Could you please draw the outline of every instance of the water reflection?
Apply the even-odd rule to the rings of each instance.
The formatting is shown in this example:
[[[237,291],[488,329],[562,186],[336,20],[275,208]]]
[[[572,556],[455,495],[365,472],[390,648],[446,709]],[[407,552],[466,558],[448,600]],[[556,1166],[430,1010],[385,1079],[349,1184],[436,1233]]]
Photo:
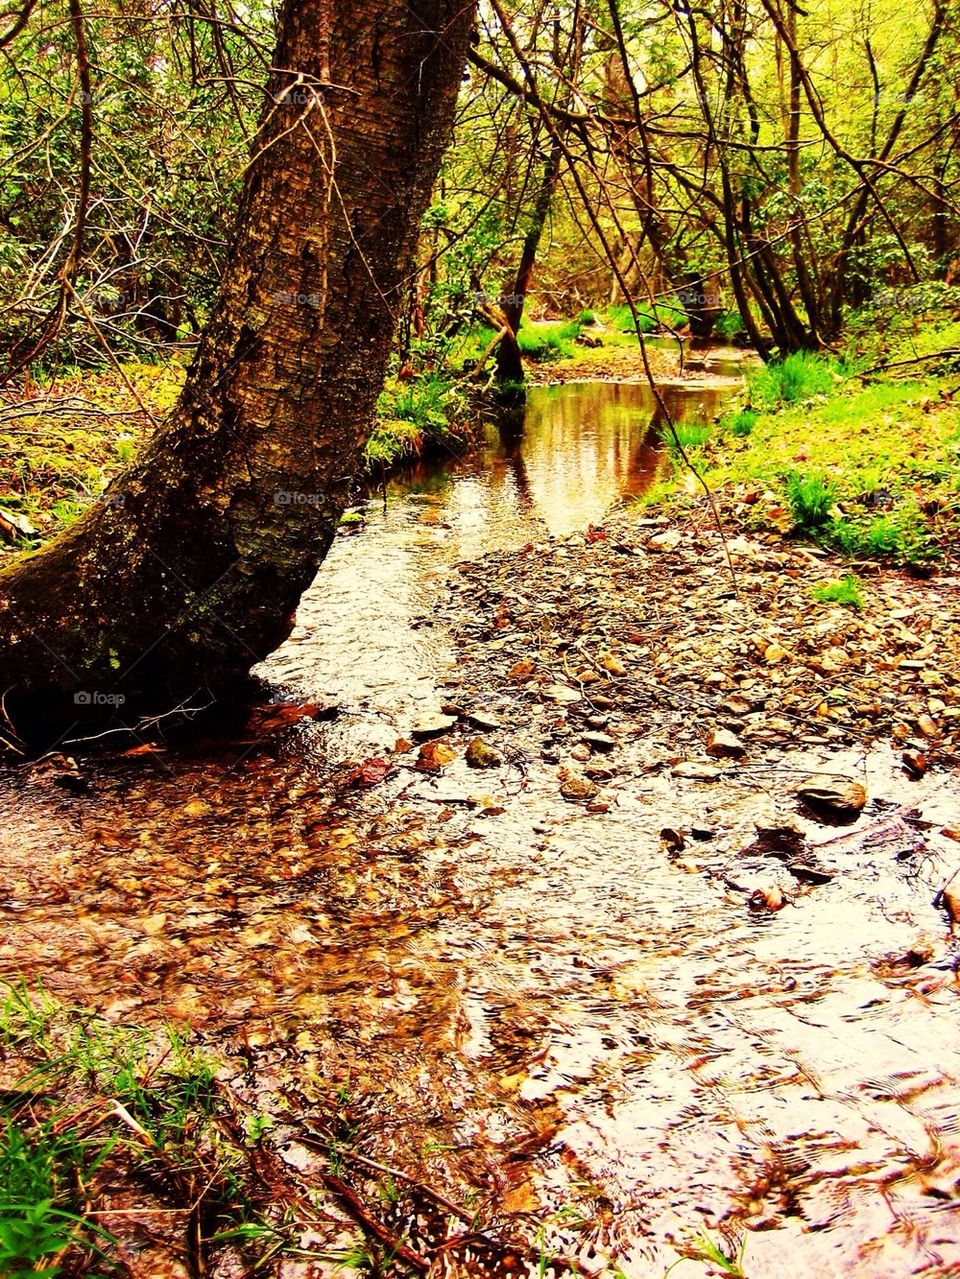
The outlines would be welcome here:
[[[358,747],[357,731],[373,744],[389,745],[406,727],[427,680],[452,659],[446,640],[436,635],[422,615],[451,565],[497,549],[517,547],[596,524],[617,500],[643,493],[654,482],[665,460],[657,401],[646,385],[589,382],[530,388],[523,404],[515,404],[487,424],[480,446],[464,456],[430,457],[390,481],[384,505],[382,492],[371,496],[364,509],[365,524],[359,531],[339,538],[299,608],[297,628],[289,641],[261,668],[269,679],[289,685],[308,696],[341,698],[362,706],[369,717],[361,724],[344,724],[342,746]],[[726,383],[691,380],[662,388],[663,400],[674,421],[709,420],[739,383],[729,378]],[[370,637],[376,636],[377,659],[371,662]]]

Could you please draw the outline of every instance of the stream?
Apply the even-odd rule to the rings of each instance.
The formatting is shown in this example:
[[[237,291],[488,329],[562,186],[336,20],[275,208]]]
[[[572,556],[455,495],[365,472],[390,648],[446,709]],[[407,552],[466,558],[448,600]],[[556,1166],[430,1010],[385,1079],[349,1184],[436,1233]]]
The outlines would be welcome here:
[[[348,1088],[373,1157],[404,1167],[441,1159],[449,1183],[483,1191],[591,1272],[658,1279],[699,1236],[746,1241],[742,1265],[750,1278],[960,1276],[960,1033],[951,955],[930,900],[946,861],[932,846],[908,863],[882,839],[836,844],[845,872],[795,908],[766,917],[731,907],[722,884],[667,854],[659,830],[686,821],[710,831],[742,831],[781,820],[776,784],[703,786],[644,771],[641,741],[620,765],[632,782],[609,813],[565,805],[529,726],[509,723],[510,767],[480,774],[458,759],[436,777],[402,766],[378,787],[343,789],[344,764],[387,754],[461,685],[456,636],[443,617],[443,583],[458,562],[584,530],[653,482],[664,459],[648,391],[637,384],[581,383],[531,389],[522,435],[502,437],[493,425],[476,451],[419,465],[364,501],[362,523],[341,535],[301,606],[294,634],[259,670],[280,695],[339,709],[327,722],[301,721],[282,734],[125,755],[91,767],[89,788],[71,793],[41,770],[0,777],[0,976],[42,981],[52,994],[143,1025],[182,1018],[257,1073],[257,1103],[288,1123],[291,1159],[299,1150],[291,1108],[329,1089]],[[738,381],[736,363],[707,363],[663,390],[677,420],[711,418]],[[882,802],[869,815],[895,814],[905,785],[887,751],[854,760]],[[909,803],[926,823],[956,823],[956,801],[933,775],[909,787]],[[886,962],[928,939],[929,965]],[[682,1260],[677,1275],[712,1273],[701,1260]],[[822,758],[813,745],[800,751],[814,768]],[[289,1276],[335,1273],[290,1267]]]

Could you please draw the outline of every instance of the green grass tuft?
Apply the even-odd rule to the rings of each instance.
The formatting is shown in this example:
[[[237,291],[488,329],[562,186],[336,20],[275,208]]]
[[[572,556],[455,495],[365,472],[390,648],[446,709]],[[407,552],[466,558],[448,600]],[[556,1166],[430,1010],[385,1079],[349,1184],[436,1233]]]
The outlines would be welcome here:
[[[830,521],[837,497],[835,485],[821,472],[804,473],[792,470],[787,476],[785,482],[786,493],[796,528],[803,533],[814,533],[820,531]]]
[[[835,603],[859,610],[863,608],[863,598],[858,579],[854,575],[850,574],[841,579],[828,583],[814,586],[811,591],[812,598],[819,603]]]
[[[832,392],[836,386],[837,365],[835,361],[814,353],[801,351],[790,354],[784,360],[772,362],[755,371],[748,381],[751,404],[757,408],[770,409],[782,404],[792,404]]]

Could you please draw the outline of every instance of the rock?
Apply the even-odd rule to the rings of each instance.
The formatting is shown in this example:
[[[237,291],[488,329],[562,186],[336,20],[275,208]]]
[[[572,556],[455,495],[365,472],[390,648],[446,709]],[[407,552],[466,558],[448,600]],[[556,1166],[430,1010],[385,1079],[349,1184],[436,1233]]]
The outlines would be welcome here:
[[[797,794],[814,812],[826,812],[834,816],[849,818],[858,816],[866,804],[867,795],[863,786],[855,782],[824,783],[817,780],[811,780],[798,787]]]
[[[483,738],[477,737],[470,742],[466,751],[465,758],[468,765],[474,768],[490,768],[500,766],[503,762],[502,756],[485,742]]]
[[[529,681],[533,676],[535,671],[535,667],[534,663],[527,660],[522,660],[514,664],[509,673],[508,677],[511,681],[522,683]]]
[[[437,714],[424,716],[418,723],[414,725],[411,731],[412,737],[416,740],[423,740],[438,736],[451,730],[457,723],[457,717],[452,715]]]
[[[472,726],[482,731],[494,731],[502,727],[502,722],[493,715],[482,710],[463,713],[463,718]]]
[[[753,705],[749,700],[744,697],[737,695],[732,695],[726,698],[722,704],[722,708],[736,716],[742,716],[749,713]]]
[[[621,660],[613,653],[607,652],[600,656],[600,665],[609,673],[615,676],[623,676],[628,673],[627,668]]]
[[[597,786],[587,779],[576,774],[568,774],[562,781],[560,792],[564,799],[572,802],[593,799],[599,792]]]
[[[583,743],[574,747],[570,753],[572,758],[578,762],[586,762],[590,760],[592,753],[589,747]]]
[[[659,551],[671,551],[676,549],[681,540],[681,535],[679,531],[675,529],[669,529],[661,533],[657,534],[650,538],[647,543],[648,549]]]
[[[927,770],[927,761],[925,756],[921,753],[917,751],[905,750],[902,754],[901,758],[906,772],[911,776],[918,779],[924,776]]]
[[[617,740],[608,734],[601,732],[592,731],[584,734],[582,739],[584,743],[594,750],[605,752],[611,750],[618,745]]]
[[[918,716],[917,722],[921,732],[926,738],[936,738],[939,734],[939,727],[934,719],[929,715],[924,713]]]
[[[715,729],[710,732],[706,746],[706,751],[711,757],[718,758],[739,759],[745,755],[746,749],[742,742],[732,733],[723,729]]]
[[[546,699],[560,703],[572,703],[581,701],[581,694],[576,690],[566,685],[552,684],[543,689],[543,695]]]
[[[718,780],[722,775],[722,770],[715,766],[693,761],[682,761],[671,768],[672,776],[680,778],[710,782]]]

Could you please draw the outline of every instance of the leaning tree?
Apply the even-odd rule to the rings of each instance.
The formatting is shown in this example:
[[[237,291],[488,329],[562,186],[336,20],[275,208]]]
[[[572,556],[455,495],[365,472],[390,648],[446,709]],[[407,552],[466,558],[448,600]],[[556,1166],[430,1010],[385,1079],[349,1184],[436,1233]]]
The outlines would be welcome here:
[[[126,705],[174,703],[203,689],[219,693],[277,646],[290,631],[298,602],[331,544],[372,419],[420,222],[450,133],[474,17],[473,0],[284,0],[264,111],[237,216],[233,244],[218,299],[178,401],[138,459],[63,537],[0,574],[0,668],[5,709],[23,733],[27,707],[69,717],[77,693],[126,699]]]

